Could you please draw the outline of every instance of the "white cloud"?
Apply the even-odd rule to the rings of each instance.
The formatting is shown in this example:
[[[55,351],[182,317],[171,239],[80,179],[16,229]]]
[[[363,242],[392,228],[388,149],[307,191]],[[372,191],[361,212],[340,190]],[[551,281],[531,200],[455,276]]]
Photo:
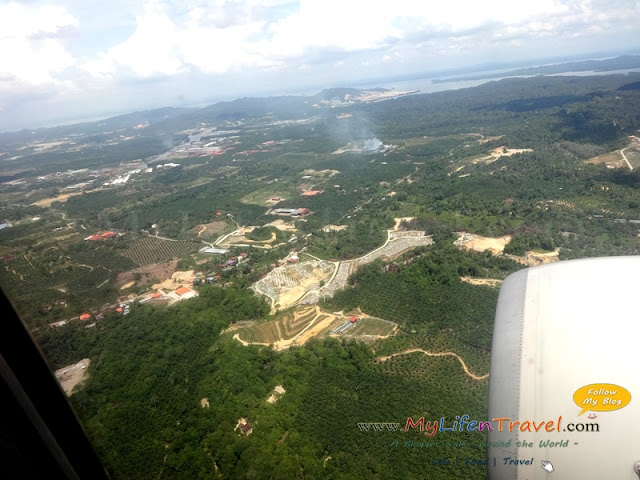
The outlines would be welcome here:
[[[193,6],[180,14],[170,5],[153,0],[145,3],[144,12],[136,18],[137,25],[134,33],[125,41],[102,53],[97,60],[86,62],[85,69],[94,75],[110,77],[120,74],[123,68],[136,76],[146,78],[161,75],[173,75],[190,71],[194,69],[206,73],[224,73],[240,66],[267,66],[271,64],[251,49],[251,36],[258,35],[264,23],[249,20],[249,13],[237,8],[230,8],[223,2],[205,8],[199,5]]]
[[[184,66],[177,55],[177,42],[178,32],[165,7],[157,2],[150,2],[145,5],[144,12],[136,18],[137,24],[135,32],[124,42],[114,46],[105,53],[101,54],[97,60],[87,62],[84,68],[91,73],[100,76],[112,76],[119,72],[121,67],[125,67],[133,74],[140,77],[148,77],[156,75],[170,75],[179,73],[184,70]]]
[[[145,78],[197,71],[212,74],[222,74],[240,70],[284,68],[293,63],[303,63],[332,65],[339,61],[348,61],[348,56],[355,53],[380,52],[372,64],[390,63],[401,60],[395,53],[401,50],[420,50],[426,40],[435,51],[457,52],[470,51],[481,46],[486,49],[499,48],[506,41],[513,45],[530,40],[556,37],[569,39],[605,30],[614,24],[620,29],[629,23],[629,10],[638,10],[638,3],[621,1],[614,10],[590,0],[541,0],[526,2],[509,0],[425,2],[410,0],[396,0],[392,3],[379,0],[300,0],[297,5],[285,0],[260,1],[254,0],[224,1],[188,0],[174,3],[166,0],[150,0],[145,3],[143,12],[136,17],[136,28],[129,38],[86,62],[84,69],[93,74],[116,78],[122,74]]]
[[[376,49],[384,46],[390,38],[397,38],[402,34],[392,23],[394,8],[387,4],[385,8],[380,8],[373,2],[333,0],[325,0],[321,2],[310,0],[301,0],[299,11],[272,24],[269,29],[270,38],[261,46],[264,53],[282,57],[301,56],[314,49],[327,48],[350,52]]]
[[[55,6],[29,7],[13,3],[0,5],[0,77],[16,82],[24,82],[36,85],[55,82],[54,76],[75,64],[75,59],[67,49],[61,37],[65,31],[77,26],[77,20],[63,8]]]

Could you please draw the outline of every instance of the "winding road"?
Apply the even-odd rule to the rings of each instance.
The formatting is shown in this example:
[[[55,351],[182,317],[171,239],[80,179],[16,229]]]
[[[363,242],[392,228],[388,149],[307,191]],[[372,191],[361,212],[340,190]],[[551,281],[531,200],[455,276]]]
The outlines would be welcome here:
[[[398,356],[419,352],[429,356],[452,356],[456,357],[461,364],[466,374],[470,377],[475,380],[482,380],[488,378],[489,374],[481,376],[476,375],[469,371],[464,361],[461,357],[456,354],[452,352],[448,352],[434,353],[418,348],[414,348],[399,352],[386,356],[375,357],[378,361],[384,362],[388,360],[393,357]]]

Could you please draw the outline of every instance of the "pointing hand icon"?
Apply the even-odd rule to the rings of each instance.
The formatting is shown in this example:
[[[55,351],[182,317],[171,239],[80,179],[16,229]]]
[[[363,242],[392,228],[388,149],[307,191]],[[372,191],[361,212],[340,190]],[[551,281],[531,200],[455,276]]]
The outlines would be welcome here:
[[[550,473],[554,471],[553,464],[552,466],[551,462],[543,460],[542,462],[541,460],[541,466],[543,470]]]

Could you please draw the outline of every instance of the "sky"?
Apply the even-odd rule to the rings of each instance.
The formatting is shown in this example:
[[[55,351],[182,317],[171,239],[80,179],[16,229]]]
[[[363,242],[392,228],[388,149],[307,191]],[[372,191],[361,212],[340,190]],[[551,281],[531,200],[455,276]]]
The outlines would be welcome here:
[[[348,86],[359,81],[492,63],[522,62],[608,51],[640,51],[640,0],[294,0],[147,0],[112,0],[105,2],[66,0],[7,2],[0,0],[0,132],[102,118],[122,113],[166,106],[197,106],[238,97],[307,92],[333,86]]]

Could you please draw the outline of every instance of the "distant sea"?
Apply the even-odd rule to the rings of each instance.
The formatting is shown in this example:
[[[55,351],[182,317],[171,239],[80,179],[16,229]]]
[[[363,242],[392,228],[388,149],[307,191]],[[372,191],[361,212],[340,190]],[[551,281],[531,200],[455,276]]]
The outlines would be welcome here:
[[[499,70],[476,72],[472,74],[467,73],[463,75],[445,77],[441,76],[431,76],[422,78],[407,80],[392,81],[381,83],[374,83],[362,82],[350,85],[354,88],[365,89],[378,87],[401,91],[408,91],[419,90],[419,93],[429,93],[475,87],[489,82],[501,80],[507,78],[530,78],[538,75],[520,75],[516,76],[504,75],[513,69],[506,70]],[[640,72],[640,68],[633,68],[631,69],[605,71],[585,71],[573,72],[569,71],[565,72],[545,75],[543,76],[585,76],[636,73]],[[465,80],[459,77],[465,77],[473,75],[491,75],[496,74],[489,78],[470,80]],[[439,80],[437,83],[432,83],[435,78]]]

